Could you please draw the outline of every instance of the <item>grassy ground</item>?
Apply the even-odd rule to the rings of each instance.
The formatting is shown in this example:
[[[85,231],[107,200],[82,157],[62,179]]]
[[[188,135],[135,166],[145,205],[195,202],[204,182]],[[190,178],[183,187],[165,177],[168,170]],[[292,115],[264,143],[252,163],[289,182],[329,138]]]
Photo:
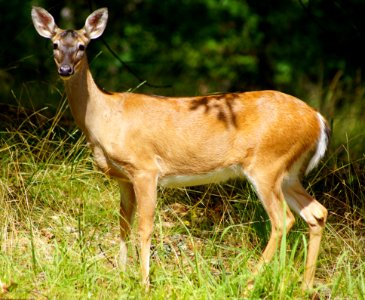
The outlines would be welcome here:
[[[89,151],[78,131],[65,130],[60,124],[64,108],[62,105],[56,117],[49,119],[40,112],[30,115],[25,114],[23,121],[11,129],[1,132],[0,155],[0,298],[44,298],[143,299],[290,299],[307,298],[300,288],[306,251],[306,225],[299,219],[292,231],[283,241],[273,262],[256,275],[253,290],[247,290],[248,282],[253,278],[252,271],[268,239],[270,225],[263,209],[247,182],[235,182],[192,189],[160,190],[152,247],[151,274],[152,289],[147,295],[140,285],[137,242],[133,236],[130,242],[129,265],[125,274],[120,272],[116,264],[119,247],[118,212],[118,190],[115,183],[94,169]],[[323,299],[365,299],[365,208],[364,185],[365,179],[364,156],[354,159],[351,150],[353,140],[333,148],[328,158],[307,180],[308,188],[330,211],[319,259],[316,277],[316,290]]]

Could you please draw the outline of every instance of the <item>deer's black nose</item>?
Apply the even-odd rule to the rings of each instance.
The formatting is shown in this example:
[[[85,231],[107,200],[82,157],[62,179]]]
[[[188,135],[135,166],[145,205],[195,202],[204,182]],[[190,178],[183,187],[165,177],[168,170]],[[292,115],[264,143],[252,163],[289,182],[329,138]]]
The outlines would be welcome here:
[[[66,64],[60,66],[58,72],[60,76],[69,76],[73,74],[74,73],[74,69],[70,65]]]

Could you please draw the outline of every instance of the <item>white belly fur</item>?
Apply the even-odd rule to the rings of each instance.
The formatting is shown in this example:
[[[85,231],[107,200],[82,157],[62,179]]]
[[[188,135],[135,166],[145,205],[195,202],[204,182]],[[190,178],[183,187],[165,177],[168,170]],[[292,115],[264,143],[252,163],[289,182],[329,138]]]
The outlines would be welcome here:
[[[218,183],[226,181],[233,178],[242,177],[243,175],[243,171],[240,165],[235,165],[225,168],[221,168],[208,173],[193,175],[182,175],[166,176],[159,179],[159,185],[165,187],[178,187],[191,186],[202,185],[210,183]]]

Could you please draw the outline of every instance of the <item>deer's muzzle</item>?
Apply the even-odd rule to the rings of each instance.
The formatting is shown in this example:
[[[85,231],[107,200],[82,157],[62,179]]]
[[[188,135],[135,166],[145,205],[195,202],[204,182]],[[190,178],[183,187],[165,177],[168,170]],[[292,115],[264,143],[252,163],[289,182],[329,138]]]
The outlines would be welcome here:
[[[64,64],[60,66],[58,70],[59,75],[64,77],[68,77],[72,75],[73,75],[74,71],[74,68],[68,64]]]

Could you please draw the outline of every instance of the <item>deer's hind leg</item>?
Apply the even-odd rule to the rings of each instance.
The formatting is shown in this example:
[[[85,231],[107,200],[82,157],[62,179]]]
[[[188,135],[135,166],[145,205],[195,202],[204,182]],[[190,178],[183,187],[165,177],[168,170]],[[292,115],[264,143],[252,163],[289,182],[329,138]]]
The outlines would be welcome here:
[[[311,289],[313,286],[316,264],[319,252],[320,244],[328,213],[326,208],[315,199],[309,195],[300,182],[296,173],[289,173],[283,184],[283,190],[286,200],[291,208],[297,212],[306,222],[309,228],[309,237],[308,250],[303,283],[302,285],[303,289]]]
[[[295,219],[290,209],[285,203],[284,196],[282,189],[282,184],[283,172],[276,172],[268,171],[268,167],[260,169],[261,168],[256,167],[254,172],[246,175],[254,186],[257,194],[263,205],[268,215],[271,222],[271,232],[269,240],[262,255],[256,271],[260,270],[263,264],[271,261],[279,245],[284,234],[288,233],[294,224]]]

